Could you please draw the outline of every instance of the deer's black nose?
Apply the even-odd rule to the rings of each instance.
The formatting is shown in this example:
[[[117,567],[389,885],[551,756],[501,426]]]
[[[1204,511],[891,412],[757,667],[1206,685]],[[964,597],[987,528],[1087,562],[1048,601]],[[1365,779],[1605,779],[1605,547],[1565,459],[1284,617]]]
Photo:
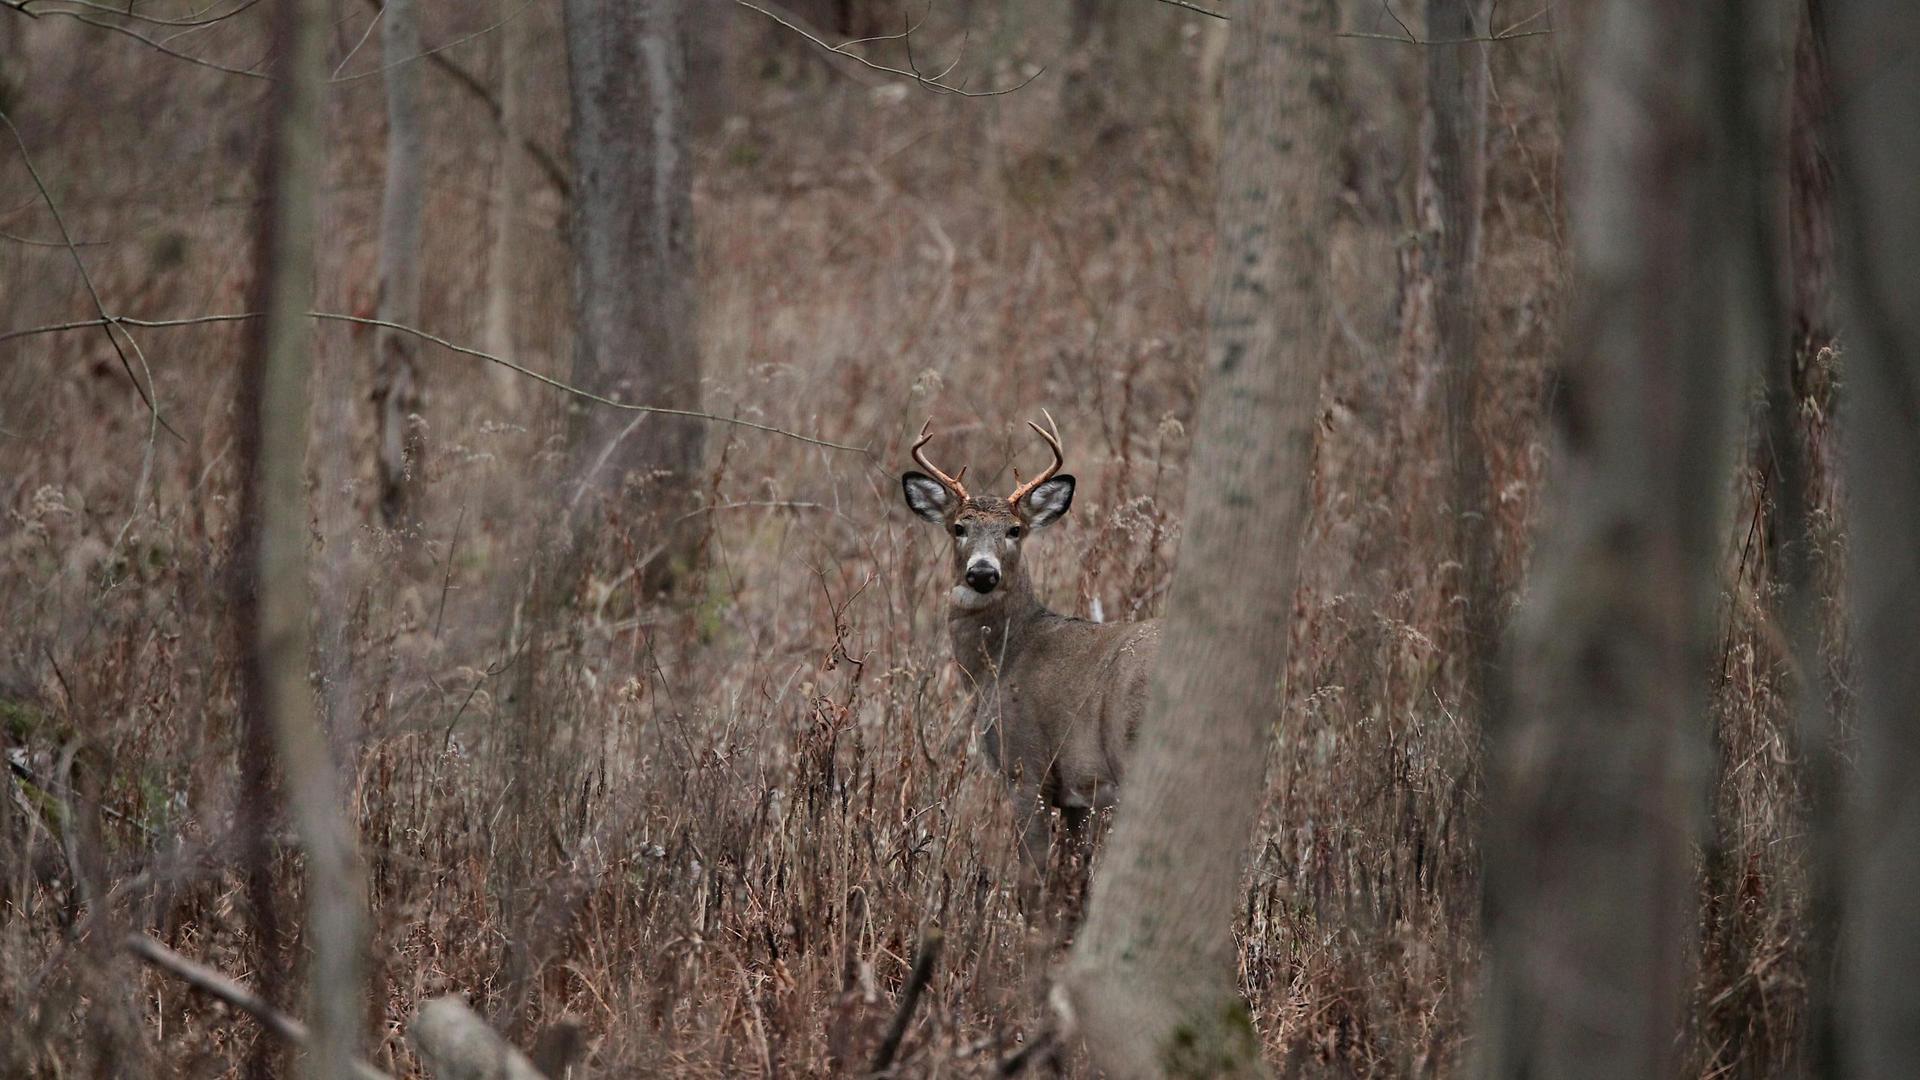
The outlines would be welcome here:
[[[1001,575],[996,567],[984,563],[970,566],[965,573],[966,584],[975,591],[983,594],[991,592],[998,585]]]

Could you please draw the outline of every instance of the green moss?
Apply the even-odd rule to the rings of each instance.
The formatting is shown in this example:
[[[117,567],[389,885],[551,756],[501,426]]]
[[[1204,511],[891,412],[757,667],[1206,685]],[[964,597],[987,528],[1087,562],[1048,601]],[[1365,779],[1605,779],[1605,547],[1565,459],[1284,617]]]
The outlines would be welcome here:
[[[51,720],[45,712],[21,700],[0,696],[0,728],[4,728],[10,743],[26,743],[37,733],[44,733]]]
[[[1169,1036],[1161,1056],[1164,1076],[1180,1078],[1193,1078],[1254,1075],[1259,1071],[1259,1042],[1249,1014],[1243,1002],[1234,997],[1211,1011],[1204,1011],[1180,1023]]]

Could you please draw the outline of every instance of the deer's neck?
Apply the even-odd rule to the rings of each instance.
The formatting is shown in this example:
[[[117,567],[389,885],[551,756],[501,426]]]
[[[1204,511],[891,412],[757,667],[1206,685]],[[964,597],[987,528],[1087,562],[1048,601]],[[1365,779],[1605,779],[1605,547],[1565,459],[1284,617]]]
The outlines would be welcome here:
[[[982,597],[960,584],[950,594],[949,623],[956,660],[976,685],[995,680],[1012,663],[1035,626],[1051,614],[1037,598],[1025,573],[1021,572],[993,593]]]

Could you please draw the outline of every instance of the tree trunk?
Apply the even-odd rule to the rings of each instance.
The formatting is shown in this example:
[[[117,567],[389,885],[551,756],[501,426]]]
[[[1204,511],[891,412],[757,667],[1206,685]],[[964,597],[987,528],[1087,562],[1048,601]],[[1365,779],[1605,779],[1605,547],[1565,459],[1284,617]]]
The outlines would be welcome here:
[[[1446,384],[1446,426],[1451,475],[1455,557],[1461,577],[1458,590],[1464,634],[1465,698],[1477,709],[1484,709],[1489,699],[1492,664],[1500,633],[1486,447],[1475,426],[1475,403],[1482,397],[1477,356],[1476,284],[1485,175],[1485,130],[1487,103],[1487,45],[1477,44],[1427,47],[1427,147],[1421,184],[1423,227],[1431,238],[1433,256],[1433,364]],[[1427,36],[1443,40],[1487,35],[1488,7],[1484,0],[1428,0]]]
[[[323,174],[322,111],[325,5],[318,0],[282,0],[277,18],[270,132],[264,172],[265,212],[257,251],[254,305],[265,317],[253,322],[245,376],[250,406],[242,414],[242,452],[252,468],[244,515],[249,582],[242,590],[241,610],[247,644],[244,674],[248,725],[267,733],[284,780],[283,791],[306,858],[306,920],[312,1041],[306,1070],[320,1079],[353,1077],[363,1012],[362,964],[365,890],[332,756],[315,716],[309,659],[308,516],[305,476],[308,423],[307,387],[312,356],[310,310],[314,293],[317,195]]]
[[[686,0],[566,0],[564,9],[571,71],[575,293],[575,382],[598,394],[653,406],[698,410],[700,397],[688,122],[685,96]],[[577,482],[604,495],[626,494],[657,527],[644,546],[661,552],[641,568],[644,587],[658,587],[692,559],[698,532],[679,522],[690,505],[704,440],[699,421],[652,414],[639,418],[613,410],[588,408],[575,415]]]
[[[1709,171],[1718,153],[1708,121],[1708,64],[1716,45],[1702,7],[1654,0],[1598,0],[1581,30],[1582,72],[1569,175],[1578,302],[1554,412],[1560,452],[1556,503],[1535,559],[1534,582],[1516,619],[1489,777],[1487,836],[1488,1013],[1481,1065],[1490,1077],[1645,1077],[1673,1075],[1693,908],[1692,850],[1703,808],[1707,673],[1710,667],[1726,425],[1732,394],[1725,375],[1724,210],[1710,201]]]
[[[416,0],[385,0],[382,55],[387,96],[388,133],[386,171],[382,205],[379,319],[408,326],[418,324],[420,301],[420,253],[424,196],[423,139],[418,99],[420,39]],[[389,525],[400,524],[407,509],[411,483],[409,472],[419,456],[418,436],[409,419],[420,411],[422,400],[417,367],[418,341],[413,336],[380,327],[375,334],[376,364],[375,398],[379,408],[379,466],[382,515]]]
[[[1848,850],[1851,969],[1845,977],[1846,1075],[1869,1078],[1911,1075],[1920,1053],[1920,805],[1913,793],[1913,775],[1920,758],[1920,667],[1913,650],[1920,637],[1920,308],[1920,202],[1914,198],[1913,176],[1920,163],[1920,70],[1906,50],[1920,38],[1920,8],[1899,0],[1859,0],[1831,6],[1829,45],[1833,71],[1849,73],[1849,82],[1836,101],[1835,180],[1842,225],[1838,241],[1846,331],[1845,430],[1851,553],[1853,638],[1857,652],[1858,794]]]
[[[521,0],[498,0],[498,16],[500,133],[492,207],[492,241],[487,282],[486,347],[497,356],[518,356],[515,329],[516,268],[523,252],[519,219],[526,209],[527,173],[522,147],[525,136],[523,61],[528,45],[527,20]],[[520,401],[520,376],[507,369],[493,366],[497,390],[508,411],[516,411]]]
[[[1832,175],[1826,142],[1832,96],[1821,34],[1810,8],[1817,0],[1794,0],[1795,24],[1791,85],[1788,176],[1789,180],[1789,239],[1792,274],[1792,326],[1794,346],[1808,355],[1833,342],[1831,265],[1832,257]]]
[[[1098,1066],[1113,1076],[1250,1074],[1259,1070],[1258,1043],[1235,989],[1231,923],[1248,840],[1260,806],[1267,752],[1277,714],[1306,510],[1312,435],[1328,309],[1325,254],[1339,134],[1331,84],[1333,19],[1324,0],[1245,0],[1236,5],[1228,50],[1218,228],[1221,239],[1212,288],[1207,369],[1198,413],[1185,541],[1174,583],[1151,702],[1132,756],[1116,830],[1093,887],[1089,918],[1062,977],[1063,997]]]

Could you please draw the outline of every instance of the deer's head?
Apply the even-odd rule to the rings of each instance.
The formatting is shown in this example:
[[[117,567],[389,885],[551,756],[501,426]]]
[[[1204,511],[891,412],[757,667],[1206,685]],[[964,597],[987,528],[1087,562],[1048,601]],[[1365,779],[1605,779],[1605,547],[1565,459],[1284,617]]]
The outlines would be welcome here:
[[[1054,462],[1034,479],[1022,484],[1015,470],[1016,489],[1005,498],[972,496],[962,484],[965,468],[952,477],[933,465],[923,452],[931,437],[931,418],[912,447],[912,458],[927,472],[907,471],[901,478],[906,505],[920,517],[942,527],[950,536],[957,583],[951,595],[957,607],[980,609],[995,601],[997,593],[1025,580],[1020,563],[1021,545],[1029,534],[1056,521],[1069,510],[1076,482],[1072,475],[1057,475],[1063,461],[1059,438],[1031,421],[1027,422],[1051,448]]]

